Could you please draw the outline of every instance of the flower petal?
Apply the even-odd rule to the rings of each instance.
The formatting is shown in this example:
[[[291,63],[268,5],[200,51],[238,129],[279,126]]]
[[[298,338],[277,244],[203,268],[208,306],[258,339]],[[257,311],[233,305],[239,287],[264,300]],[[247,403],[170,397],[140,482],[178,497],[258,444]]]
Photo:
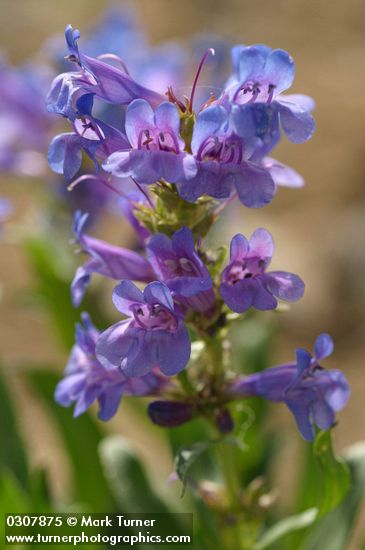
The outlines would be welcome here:
[[[332,338],[327,333],[321,333],[316,340],[314,346],[314,355],[316,360],[319,361],[327,357],[333,353],[334,345]]]
[[[113,291],[112,298],[113,303],[118,310],[128,316],[130,315],[131,311],[131,307],[137,303],[144,303],[144,297],[142,292],[132,281],[128,280],[124,280],[116,286]]]
[[[152,366],[146,352],[145,337],[146,331],[139,328],[131,327],[129,321],[122,321],[112,326],[101,334],[96,345],[96,355],[101,364],[106,368],[119,367],[126,376],[142,376],[150,371]]]
[[[280,119],[282,127],[288,139],[294,143],[301,143],[310,139],[314,132],[315,128],[315,123],[311,114],[292,102],[291,104],[280,101]]]
[[[281,49],[277,49],[272,51],[267,58],[265,65],[265,74],[267,81],[271,84],[275,85],[275,94],[278,94],[287,89],[292,85],[294,78],[295,71],[294,62],[291,56],[285,51]]]
[[[245,162],[240,165],[239,173],[235,173],[233,177],[234,183],[241,203],[250,208],[259,208],[271,202],[276,191],[276,186],[271,176],[268,171],[250,162]]]
[[[157,108],[155,114],[155,124],[158,129],[164,131],[170,131],[177,137],[180,131],[180,116],[177,107],[173,104],[169,102],[162,102]]]
[[[315,101],[309,96],[302,94],[286,94],[276,99],[285,104],[286,102],[295,104],[303,110],[308,112],[312,112],[315,108]]]
[[[274,243],[273,238],[270,232],[263,228],[259,228],[254,231],[249,241],[249,250],[248,257],[253,258],[255,257],[263,259],[271,259],[274,252]]]
[[[125,128],[126,134],[131,144],[134,148],[138,148],[139,141],[139,137],[143,131],[148,130],[155,126],[154,117],[154,111],[148,102],[143,99],[136,99],[131,102],[127,109],[126,114]]]
[[[322,430],[328,430],[334,425],[335,421],[335,413],[327,403],[323,400],[317,400],[312,403],[311,407],[311,411],[313,418],[314,423]]]
[[[309,352],[303,349],[299,348],[296,351],[296,361],[298,370],[301,375],[303,373],[310,368],[311,362],[311,356]]]
[[[164,283],[158,281],[154,281],[146,286],[143,292],[144,299],[148,304],[152,305],[159,304],[173,312],[174,310],[174,305],[170,290]]]
[[[267,287],[277,298],[291,302],[299,300],[303,296],[305,287],[304,283],[300,277],[294,274],[280,271],[265,273],[265,283]]]
[[[310,420],[310,416],[307,404],[300,401],[290,399],[286,399],[285,402],[288,407],[294,416],[299,430],[305,440],[310,441],[314,439],[315,433],[314,428]]]
[[[241,234],[237,234],[231,239],[230,250],[230,262],[243,260],[247,256],[249,249],[249,244],[246,238]]]
[[[80,137],[72,133],[65,133],[56,136],[51,142],[48,152],[48,164],[55,173],[64,175],[67,181],[70,181],[80,169],[82,160],[82,150],[80,144]]]
[[[200,112],[195,123],[194,128],[191,146],[192,152],[196,155],[202,143],[208,138],[215,135],[222,127],[226,122],[228,116],[226,110],[221,106],[215,105],[206,108]]]
[[[102,393],[98,396],[99,408],[98,417],[100,420],[107,421],[111,419],[116,413],[120,404],[123,392],[124,384],[120,383],[122,384],[112,385],[104,389]]]
[[[191,348],[189,333],[183,322],[180,322],[178,327],[175,333],[160,330],[152,331],[146,333],[146,341],[148,357],[153,365],[159,366],[163,374],[167,376],[172,376],[184,369],[190,358]]]
[[[304,180],[300,174],[293,169],[278,161],[269,157],[265,157],[262,162],[263,167],[268,170],[272,177],[276,185],[296,188],[304,186]]]
[[[223,282],[220,286],[220,293],[226,305],[233,311],[238,313],[242,313],[248,310],[252,306],[256,290],[256,284],[251,280],[242,280],[233,285]]]

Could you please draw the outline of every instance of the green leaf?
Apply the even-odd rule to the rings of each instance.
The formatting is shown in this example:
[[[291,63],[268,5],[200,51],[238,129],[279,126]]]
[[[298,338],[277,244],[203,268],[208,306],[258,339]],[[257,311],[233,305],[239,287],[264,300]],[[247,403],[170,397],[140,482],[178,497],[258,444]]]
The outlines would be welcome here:
[[[352,533],[352,529],[359,511],[360,505],[363,499],[365,492],[365,442],[359,442],[348,449],[343,455],[346,462],[350,469],[352,481],[352,486],[344,501],[335,509],[322,518],[314,528],[310,530],[304,544],[300,546],[300,550],[316,550],[319,548],[335,550],[343,550],[348,547],[348,542]]]
[[[335,457],[332,445],[331,430],[318,433],[314,442],[313,448],[314,454],[317,459],[322,470],[322,501],[319,507],[318,519],[329,511],[337,507],[349,491],[351,483],[351,479],[349,467],[342,458]]]
[[[2,519],[0,523],[0,539],[2,543],[5,538],[5,527],[4,514],[9,513],[25,513],[32,510],[31,503],[23,488],[15,477],[13,472],[4,468],[0,470],[0,512]],[[20,546],[13,546],[14,550],[19,550],[26,547],[18,545]]]
[[[98,457],[98,447],[103,435],[97,423],[87,413],[74,420],[71,408],[65,409],[54,402],[54,392],[56,385],[59,381],[59,376],[55,373],[42,371],[34,372],[25,374],[33,386],[35,391],[43,398],[49,409],[62,437],[72,465],[73,485],[75,493],[74,497],[91,509],[96,512],[110,508],[111,502],[111,494],[104,478],[103,473]]]
[[[155,492],[151,486],[144,469],[140,461],[127,441],[122,436],[108,436],[100,443],[98,451],[105,476],[115,499],[119,507],[127,512],[143,513],[147,512],[162,513],[167,513],[168,509],[166,505],[163,501]]]
[[[79,312],[72,305],[70,291],[70,280],[68,276],[63,277],[54,247],[43,238],[31,238],[26,243],[26,250],[29,258],[30,264],[36,276],[37,286],[37,291],[42,299],[44,305],[50,314],[50,317],[61,341],[68,349],[73,345],[75,325],[79,318]]]
[[[285,518],[268,529],[261,538],[254,546],[254,550],[264,550],[294,531],[300,530],[313,524],[316,519],[318,512],[317,508],[311,508],[299,514]]]
[[[12,402],[11,402],[9,390],[0,371],[0,438],[1,442],[0,449],[0,468],[6,467],[10,469],[23,487],[28,486],[28,472],[26,455],[21,437],[18,432],[18,428]]]
[[[30,510],[30,505],[31,503],[29,497],[26,493],[13,472],[3,467],[0,471],[0,513],[8,513],[12,512],[17,513],[24,513]]]
[[[140,461],[129,444],[123,437],[115,435],[104,438],[99,447],[99,452],[105,475],[120,511],[130,513],[155,513],[164,514],[159,522],[159,534],[163,537],[169,534],[184,534],[184,529],[181,524],[187,516],[176,516],[173,512],[172,506],[153,488]],[[163,548],[159,545],[152,548]]]

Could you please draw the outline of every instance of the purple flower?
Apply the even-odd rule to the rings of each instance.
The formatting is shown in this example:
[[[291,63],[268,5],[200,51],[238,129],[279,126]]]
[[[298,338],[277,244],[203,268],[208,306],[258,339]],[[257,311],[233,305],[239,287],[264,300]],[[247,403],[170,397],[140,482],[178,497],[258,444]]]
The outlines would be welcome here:
[[[179,313],[175,307],[171,294],[167,286],[160,282],[153,282],[147,285],[142,293],[131,281],[122,281],[113,291],[113,300],[115,307],[130,319],[115,324],[101,334],[98,340],[96,350],[99,361],[106,367],[118,367],[128,376],[141,376],[146,374],[154,368],[159,368],[166,376],[171,376],[181,371],[189,361],[191,345],[188,331]]]
[[[238,313],[243,313],[251,307],[261,310],[268,310],[277,308],[277,298],[288,301],[296,301],[302,297],[304,290],[304,283],[298,276],[287,272],[278,271],[266,273],[266,270],[270,263],[274,250],[274,244],[271,234],[266,230],[261,228],[255,230],[249,241],[241,234],[234,236],[231,242],[230,251],[230,262],[222,273],[222,281],[220,287],[220,291],[224,301],[230,309]]]
[[[81,415],[97,400],[99,404],[99,411],[98,415],[101,420],[107,421],[116,413],[123,395],[132,395],[136,396],[158,394],[160,389],[165,383],[161,376],[151,373],[139,378],[126,377],[119,368],[104,368],[97,359],[95,355],[95,345],[100,333],[92,323],[88,315],[84,313],[82,317],[83,324],[77,325],[76,334],[76,342],[71,352],[63,380],[57,386],[55,392],[55,401],[66,408],[75,402],[74,417]]]
[[[103,169],[118,177],[126,177],[131,176],[142,184],[151,184],[162,178],[170,182],[174,182],[183,177],[192,177],[196,172],[196,167],[193,159],[182,151],[183,143],[179,137],[180,125],[180,118],[178,110],[172,103],[164,102],[154,111],[148,102],[142,99],[137,99],[128,106],[126,114],[125,130],[130,144],[129,148],[123,151],[118,151],[111,155],[103,164]]]
[[[236,380],[229,391],[241,396],[260,396],[272,401],[279,402],[283,401],[294,415],[299,431],[306,440],[312,440],[315,435],[315,425],[324,431],[329,429],[335,424],[335,414],[345,406],[349,398],[350,392],[348,383],[342,372],[338,370],[326,371],[317,363],[332,353],[333,349],[333,342],[329,335],[321,334],[317,339],[314,346],[314,356],[302,349],[296,349],[296,363],[270,368],[265,371]]]
[[[66,40],[70,54],[68,60],[77,64],[80,70],[76,72],[61,74],[54,79],[48,97],[48,110],[62,115],[72,119],[74,97],[79,95],[91,93],[103,101],[113,104],[127,105],[137,98],[143,98],[155,106],[159,104],[164,100],[164,96],[140,85],[130,77],[127,73],[100,60],[81,54],[78,48],[77,41],[81,34],[69,25],[65,32]]]
[[[190,173],[188,178],[179,179],[177,183],[180,195],[189,202],[193,202],[199,197],[206,194],[218,199],[224,199],[229,197],[233,191],[236,191],[240,200],[245,206],[255,208],[263,206],[271,201],[276,191],[276,186],[268,170],[248,160],[254,151],[247,149],[243,140],[231,131],[229,113],[222,105],[215,105],[206,108],[199,113],[194,128],[191,146],[192,152],[197,168],[197,172],[195,178]]]
[[[174,427],[179,426],[189,421],[193,418],[194,412],[192,405],[188,403],[173,401],[164,401],[160,400],[158,401],[154,401],[148,405],[148,415],[154,424],[164,427]]]
[[[151,237],[147,244],[147,257],[154,270],[159,280],[164,282],[169,288],[173,296],[181,303],[198,311],[206,311],[212,308],[215,302],[215,297],[212,288],[212,279],[206,267],[196,251],[192,232],[187,227],[183,227],[173,235],[171,239],[161,233]]]
[[[232,117],[235,130],[239,136],[245,139],[258,138],[272,146],[276,144],[280,136],[279,126],[281,126],[288,138],[295,143],[300,143],[306,141],[312,136],[315,126],[313,118],[310,114],[314,107],[314,101],[307,96],[298,94],[281,96],[281,93],[290,87],[294,79],[294,62],[288,53],[280,49],[273,50],[264,45],[256,45],[247,47],[238,45],[232,48],[233,74],[228,81],[223,97],[228,96],[233,105],[232,110]]]
[[[102,240],[96,239],[84,233],[84,227],[89,214],[83,214],[78,211],[75,215],[75,219],[74,230],[77,242],[81,245],[82,250],[92,257],[82,266],[77,269],[71,286],[73,303],[75,307],[79,306],[83,297],[86,288],[93,273],[98,273],[109,278],[119,280],[125,278],[146,282],[153,280],[154,274],[150,264],[141,256],[137,253],[123,248],[111,245]]]

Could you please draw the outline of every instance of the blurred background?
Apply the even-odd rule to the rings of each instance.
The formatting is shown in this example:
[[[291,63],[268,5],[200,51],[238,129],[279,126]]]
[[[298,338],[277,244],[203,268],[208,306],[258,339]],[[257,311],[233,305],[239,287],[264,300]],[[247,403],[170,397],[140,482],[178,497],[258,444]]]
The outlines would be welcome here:
[[[276,243],[273,267],[299,273],[306,282],[306,293],[303,299],[282,315],[272,314],[278,335],[273,350],[272,364],[292,360],[295,347],[310,347],[319,332],[329,332],[335,339],[335,353],[326,364],[329,368],[341,368],[346,374],[353,390],[349,406],[339,416],[339,424],[335,431],[335,445],[339,450],[364,437],[364,415],[365,371],[364,367],[365,345],[365,246],[365,150],[364,123],[365,3],[361,0],[290,0],[257,1],[238,0],[184,0],[134,0],[133,7],[152,45],[172,40],[184,48],[199,33],[210,34],[227,42],[251,44],[260,42],[289,51],[296,63],[296,78],[291,92],[308,94],[315,99],[317,131],[307,144],[294,145],[284,140],[273,156],[303,174],[306,184],[300,191],[280,188],[273,203],[262,210],[250,211],[239,205],[231,207],[215,232],[217,243],[226,245],[235,232],[249,234],[257,227],[264,226],[273,233]],[[13,205],[0,246],[1,317],[0,350],[9,385],[16,399],[21,428],[34,465],[45,465],[50,469],[54,491],[61,496],[67,492],[68,461],[52,424],[32,390],[17,372],[24,363],[54,368],[60,374],[67,357],[67,351],[55,334],[47,312],[30,292],[36,282],[22,243],[24,236],[42,229],[50,191],[53,179],[49,171],[49,184],[39,177],[1,175],[0,195],[9,198]],[[0,0],[0,50],[10,64],[19,65],[46,57],[50,38],[62,34],[66,24],[70,23],[85,35],[111,4],[102,0],[65,0],[58,2],[43,0]],[[166,479],[172,468],[168,451],[162,443],[161,431],[152,427],[148,432],[126,405],[105,429],[132,437],[148,464],[158,447],[159,468],[153,472],[161,479]],[[280,405],[275,410],[275,422],[279,422],[285,439],[285,449],[279,459],[289,465],[295,458],[299,443],[291,418]],[[98,223],[97,234],[117,244],[127,245],[133,238],[118,217],[111,214]],[[284,506],[293,483],[278,464],[276,473]],[[71,229],[55,240],[54,245],[61,256],[72,236]],[[102,297],[108,309],[110,293],[108,288]],[[45,71],[44,82],[51,82],[52,76]],[[129,4],[119,1],[112,5],[122,7]],[[191,80],[184,85],[188,91]]]

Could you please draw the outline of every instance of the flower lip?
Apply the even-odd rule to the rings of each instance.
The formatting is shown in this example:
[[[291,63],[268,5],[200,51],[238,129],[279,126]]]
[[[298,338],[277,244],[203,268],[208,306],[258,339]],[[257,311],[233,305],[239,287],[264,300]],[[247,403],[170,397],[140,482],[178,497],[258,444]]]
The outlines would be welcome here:
[[[269,105],[272,102],[276,85],[272,84],[272,83],[248,81],[238,87],[234,94],[232,101],[239,104],[254,103],[259,97],[262,101],[266,101]]]
[[[154,129],[145,129],[140,132],[138,138],[138,149],[144,149],[150,151],[160,151],[171,152],[179,154],[179,145],[176,136],[170,130],[161,131],[156,128]]]
[[[178,322],[175,316],[160,304],[136,304],[131,308],[131,312],[136,323],[144,330],[165,330],[174,333],[177,328]]]
[[[73,125],[76,133],[81,137],[88,140],[95,141],[102,141],[105,139],[105,135],[99,125],[95,122],[91,116],[86,115],[82,115],[81,117],[75,119]]]
[[[229,137],[223,136],[222,137],[216,136],[210,136],[202,142],[199,148],[196,156],[199,161],[209,161],[214,160],[226,164],[230,163],[239,164],[243,161],[243,142],[234,136]]]
[[[237,261],[230,265],[227,273],[225,273],[225,281],[229,284],[233,285],[241,280],[246,279],[253,278],[264,273],[265,271],[267,262],[263,259],[258,257],[254,257],[252,258],[248,258],[241,262]]]

